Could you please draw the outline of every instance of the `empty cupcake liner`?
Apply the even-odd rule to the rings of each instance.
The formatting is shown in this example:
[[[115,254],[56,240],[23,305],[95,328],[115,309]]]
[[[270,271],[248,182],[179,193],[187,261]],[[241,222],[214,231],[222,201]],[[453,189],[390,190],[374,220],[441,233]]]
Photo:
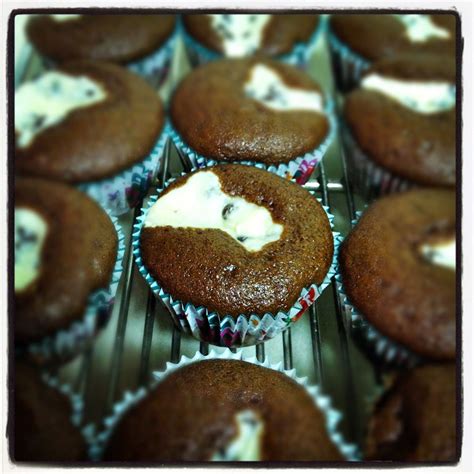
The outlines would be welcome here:
[[[363,72],[367,70],[372,63],[353,51],[346,45],[338,39],[328,26],[328,36],[334,75],[337,87],[342,92],[347,92],[356,86],[359,82]]]
[[[110,178],[103,179],[103,180],[80,184],[78,187],[90,196],[104,208],[114,216],[119,216],[129,211],[135,207],[145,195],[150,185],[155,178],[166,141],[170,132],[170,126],[166,122],[157,141],[148,156],[138,163]]]
[[[288,64],[305,69],[321,37],[323,36],[326,29],[326,18],[320,18],[319,24],[306,42],[300,42],[296,43],[291,52],[276,56],[275,59]],[[192,66],[195,67],[215,60],[224,58],[223,54],[212,50],[204,46],[192,37],[187,31],[185,27],[181,23],[180,28],[186,51],[189,60]]]
[[[125,252],[124,236],[116,217],[111,218],[117,233],[118,239],[117,256],[108,289],[101,289],[94,292],[90,295],[84,315],[81,319],[74,322],[66,329],[59,330],[54,334],[44,338],[40,341],[17,347],[17,355],[24,355],[33,362],[40,365],[55,365],[67,362],[89,347],[98,331],[107,324],[112,312],[114,301],[122,271],[122,264]]]
[[[409,367],[413,367],[421,362],[422,358],[410,350],[379,332],[374,326],[369,323],[350,301],[345,291],[341,274],[338,268],[335,280],[339,292],[341,305],[350,317],[351,330],[356,339],[378,359],[382,362],[390,366]],[[356,212],[356,219],[352,221],[352,227],[354,227],[362,215],[362,212]]]
[[[318,147],[286,163],[276,164],[269,165],[261,162],[251,161],[239,161],[233,163],[248,165],[266,170],[287,179],[294,179],[297,183],[302,185],[306,183],[318,165],[324,157],[335,136],[337,128],[337,121],[334,112],[334,105],[332,100],[328,97],[326,100],[325,113],[329,122],[329,128],[328,133],[324,139]],[[229,163],[229,161],[218,161],[213,159],[209,159],[193,150],[184,140],[176,129],[170,124],[170,137],[178,148],[188,156],[195,168],[202,168],[212,166],[219,164]]]
[[[339,233],[333,231],[334,243],[334,251],[333,260],[326,276],[321,284],[313,284],[306,288],[303,288],[298,299],[288,312],[281,311],[276,314],[267,313],[263,315],[240,315],[236,318],[228,315],[223,316],[202,306],[196,306],[190,303],[182,302],[166,292],[147,270],[142,260],[140,245],[140,237],[146,216],[150,208],[157,200],[163,189],[159,189],[157,195],[153,195],[134,224],[132,239],[134,257],[140,272],[154,293],[161,301],[168,310],[178,328],[199,340],[220,346],[231,347],[250,346],[271,339],[285,330],[292,324],[297,321],[322,293],[331,282],[331,278],[335,275],[341,237]],[[329,212],[329,207],[323,206],[332,227],[334,218]],[[171,179],[166,183],[165,188],[175,180]]]
[[[343,124],[341,127],[341,134],[348,166],[352,181],[356,189],[365,199],[370,200],[384,195],[407,190],[416,186],[416,184],[392,173],[373,162],[362,150],[354,138],[348,126]]]
[[[126,391],[122,399],[113,406],[111,414],[103,420],[104,430],[97,434],[91,444],[89,452],[90,458],[95,461],[100,461],[111,436],[119,422],[125,413],[143,399],[164,379],[170,374],[183,367],[200,361],[214,359],[234,359],[254,364],[280,372],[292,379],[305,389],[314,401],[315,405],[323,412],[326,420],[326,429],[330,438],[347,461],[360,460],[360,453],[357,446],[346,441],[340,430],[340,423],[343,417],[342,413],[333,407],[330,397],[324,394],[319,386],[309,384],[307,377],[298,377],[295,369],[284,370],[282,362],[272,364],[267,357],[263,362],[259,362],[255,357],[249,358],[244,356],[242,351],[232,352],[227,348],[224,352],[220,353],[213,350],[206,356],[198,352],[191,358],[182,356],[178,363],[167,362],[166,370],[153,373],[154,380],[149,387],[141,387],[135,392]]]

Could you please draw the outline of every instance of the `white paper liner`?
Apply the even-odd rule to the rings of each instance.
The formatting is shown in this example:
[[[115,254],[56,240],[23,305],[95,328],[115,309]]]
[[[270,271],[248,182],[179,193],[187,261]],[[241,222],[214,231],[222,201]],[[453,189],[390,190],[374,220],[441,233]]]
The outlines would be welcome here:
[[[342,418],[342,413],[335,409],[329,396],[323,394],[319,386],[308,384],[308,377],[298,377],[295,369],[285,371],[282,362],[272,364],[267,357],[263,362],[259,362],[255,357],[250,358],[244,357],[242,351],[232,352],[227,348],[222,354],[212,350],[206,357],[198,352],[191,358],[183,356],[177,364],[167,362],[166,370],[153,373],[154,381],[149,388],[142,387],[134,392],[126,391],[121,401],[114,404],[111,414],[103,420],[104,430],[97,434],[91,444],[89,455],[93,461],[100,461],[112,434],[117,425],[127,410],[134,406],[161,382],[167,376],[180,368],[200,361],[214,359],[232,359],[239,360],[275,370],[284,374],[305,388],[325,417],[326,421],[326,429],[330,438],[347,461],[360,460],[360,454],[356,445],[347,442],[340,431],[339,424]]]
[[[18,348],[20,354],[25,352],[29,359],[38,364],[45,365],[65,363],[89,347],[98,331],[107,324],[113,309],[114,300],[123,268],[122,264],[125,252],[125,244],[123,232],[116,218],[111,216],[118,237],[117,256],[108,288],[95,291],[90,296],[83,318],[74,322],[66,329],[61,330],[36,342]]]
[[[155,295],[159,297],[161,301],[168,310],[178,328],[199,340],[220,346],[229,347],[238,347],[254,345],[272,338],[281,333],[298,320],[304,313],[317,299],[331,282],[332,277],[335,277],[340,244],[342,240],[339,232],[332,232],[334,239],[334,250],[333,259],[327,274],[321,284],[313,284],[306,288],[303,288],[298,299],[288,312],[280,311],[275,315],[268,313],[261,315],[252,314],[248,315],[241,314],[237,317],[226,315],[222,316],[202,306],[198,306],[175,299],[163,289],[147,270],[142,260],[140,245],[140,237],[146,216],[150,208],[157,200],[162,191],[176,179],[170,179],[165,184],[165,188],[157,190],[158,194],[151,197],[134,224],[132,239],[132,245],[135,261],[141,274],[145,279]],[[332,229],[334,217],[327,206],[322,206],[326,213]]]

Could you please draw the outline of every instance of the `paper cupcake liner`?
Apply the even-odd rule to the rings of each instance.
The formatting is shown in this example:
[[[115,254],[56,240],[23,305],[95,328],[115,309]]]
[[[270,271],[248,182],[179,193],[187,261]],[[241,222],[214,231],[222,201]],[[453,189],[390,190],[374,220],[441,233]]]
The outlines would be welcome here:
[[[390,366],[405,367],[413,367],[421,362],[422,358],[410,350],[379,332],[374,326],[369,323],[350,301],[345,291],[339,267],[335,279],[340,297],[341,306],[345,308],[346,314],[350,315],[351,330],[356,340],[360,342],[369,352],[382,362]],[[356,212],[356,219],[351,222],[353,228],[362,216],[362,212]]]
[[[146,216],[151,207],[157,200],[163,189],[158,189],[158,195],[153,195],[133,226],[132,245],[135,260],[140,272],[156,296],[158,296],[171,315],[177,327],[199,340],[219,346],[232,347],[250,346],[271,339],[285,330],[292,324],[297,321],[322,293],[331,282],[331,278],[335,275],[341,237],[339,233],[333,231],[334,243],[334,253],[331,265],[326,276],[320,285],[314,284],[302,289],[300,295],[288,312],[281,311],[276,314],[267,313],[263,315],[252,314],[248,315],[241,314],[237,317],[226,315],[222,316],[202,306],[198,306],[180,301],[167,293],[149,273],[142,260],[140,245],[140,237]],[[334,216],[330,215],[328,206],[323,206],[333,229]],[[175,180],[171,179],[165,184],[165,188]]]
[[[305,184],[324,157],[326,152],[333,141],[337,130],[337,121],[334,112],[333,101],[328,97],[326,101],[325,114],[329,122],[329,129],[327,135],[319,146],[299,157],[295,158],[287,163],[275,164],[269,165],[261,162],[251,161],[237,161],[232,163],[252,166],[266,170],[287,179],[294,179],[297,183],[301,185]],[[184,140],[178,131],[170,124],[170,137],[173,141],[176,147],[188,156],[194,167],[199,168],[214,166],[218,164],[229,164],[229,161],[219,161],[207,158],[193,150]]]
[[[104,429],[93,440],[89,453],[90,458],[95,461],[100,461],[111,435],[124,414],[141,400],[165,378],[170,374],[180,368],[200,361],[214,359],[231,359],[240,360],[274,370],[284,374],[296,382],[308,392],[315,404],[324,414],[326,421],[326,429],[330,438],[347,461],[360,460],[360,454],[358,448],[353,444],[347,442],[340,431],[340,422],[343,416],[341,412],[335,409],[329,396],[323,394],[319,386],[309,384],[306,377],[298,377],[295,369],[285,371],[282,362],[272,364],[267,357],[263,362],[259,362],[255,357],[250,358],[244,357],[242,351],[233,353],[228,349],[221,353],[217,353],[214,349],[206,357],[198,352],[191,358],[182,356],[178,363],[167,362],[166,370],[153,373],[154,380],[149,388],[143,387],[134,392],[125,392],[123,398],[113,406],[111,415],[103,420]]]
[[[334,76],[337,87],[341,92],[347,92],[356,86],[359,82],[363,72],[367,70],[372,63],[353,51],[346,45],[339,40],[328,26],[328,36],[333,68]]]
[[[117,233],[118,239],[117,256],[108,289],[101,289],[94,292],[90,295],[83,318],[72,323],[68,328],[57,331],[56,333],[41,340],[24,346],[18,346],[17,355],[24,355],[33,362],[40,365],[55,365],[67,362],[89,347],[98,331],[107,324],[112,313],[114,301],[122,271],[122,264],[125,252],[124,236],[116,218],[111,218]]]
[[[317,27],[306,42],[300,42],[296,43],[291,52],[276,56],[274,59],[300,68],[305,69],[321,37],[323,37],[326,29],[326,18],[321,18]],[[223,54],[212,50],[204,46],[192,37],[187,31],[185,27],[181,23],[180,28],[186,51],[190,64],[194,67],[225,57]]]
[[[170,132],[170,126],[166,122],[157,141],[149,155],[143,160],[118,174],[112,177],[98,181],[80,184],[78,187],[90,196],[104,208],[114,216],[119,216],[129,211],[135,207],[146,194],[150,185],[155,178],[166,141]]]
[[[416,184],[396,175],[376,164],[365,154],[357,143],[350,131],[348,126],[343,124],[341,127],[341,133],[346,157],[351,179],[356,189],[365,199],[370,200],[384,195],[407,190],[416,186]]]

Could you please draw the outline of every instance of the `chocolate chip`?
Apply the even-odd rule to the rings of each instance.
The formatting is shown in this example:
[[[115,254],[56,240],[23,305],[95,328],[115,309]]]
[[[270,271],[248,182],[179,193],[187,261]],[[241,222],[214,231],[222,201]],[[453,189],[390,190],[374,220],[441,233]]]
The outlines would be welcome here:
[[[33,115],[32,128],[37,129],[39,129],[44,123],[46,119],[46,116],[44,115],[39,115],[35,114]]]
[[[248,238],[249,237],[243,236],[238,236],[237,239],[239,242],[245,242]]]
[[[91,97],[95,95],[95,91],[92,89],[87,89],[85,93],[87,97]]]
[[[55,80],[56,81],[51,82],[50,87],[51,92],[52,92],[55,94],[59,93],[61,89],[61,85],[59,81]]]
[[[226,220],[230,214],[234,211],[234,207],[235,208],[233,204],[228,204],[223,208],[222,212],[222,216],[224,220]]]

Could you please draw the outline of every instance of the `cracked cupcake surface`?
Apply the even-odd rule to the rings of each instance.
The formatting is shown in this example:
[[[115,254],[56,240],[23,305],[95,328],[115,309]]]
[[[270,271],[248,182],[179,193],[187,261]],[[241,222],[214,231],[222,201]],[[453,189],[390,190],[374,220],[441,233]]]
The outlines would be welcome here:
[[[168,187],[148,213],[139,239],[143,262],[148,271],[170,295],[182,301],[204,306],[223,315],[276,313],[280,310],[286,311],[293,305],[304,288],[314,283],[319,284],[325,277],[332,261],[334,246],[329,220],[323,208],[308,191],[271,173],[251,167],[239,165],[219,165],[182,177]],[[170,201],[170,205],[163,206],[160,202]]]

